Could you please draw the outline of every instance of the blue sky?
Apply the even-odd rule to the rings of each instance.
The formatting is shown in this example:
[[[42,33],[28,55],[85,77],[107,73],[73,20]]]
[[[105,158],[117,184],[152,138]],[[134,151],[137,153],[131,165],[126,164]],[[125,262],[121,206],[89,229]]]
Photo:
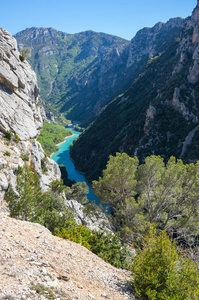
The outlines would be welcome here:
[[[51,27],[58,30],[69,33],[75,33],[88,30],[107,33],[119,36],[130,40],[138,30],[144,27],[151,27],[160,21],[165,22],[174,17],[181,17],[185,18],[191,14],[197,3],[197,0],[109,0],[31,0],[6,0],[1,2],[0,11],[1,15],[0,22],[0,26],[6,29],[13,35],[20,31],[30,27]]]

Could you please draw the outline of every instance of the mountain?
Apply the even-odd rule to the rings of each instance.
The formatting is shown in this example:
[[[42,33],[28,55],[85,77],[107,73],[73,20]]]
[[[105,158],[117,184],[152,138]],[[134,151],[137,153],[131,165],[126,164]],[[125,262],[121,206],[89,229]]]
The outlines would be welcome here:
[[[179,18],[169,20],[166,24],[160,23],[156,24],[153,28],[145,28],[139,32],[134,39],[130,42],[120,38],[102,33],[98,33],[90,31],[80,33],[72,35],[57,31],[51,28],[33,28],[27,29],[19,33],[15,36],[21,49],[25,46],[31,47],[31,56],[29,60],[33,68],[37,72],[39,86],[41,90],[41,97],[49,102],[69,119],[79,121],[84,128],[93,121],[99,113],[103,107],[128,88],[143,69],[149,58],[161,54],[168,45],[172,42],[176,35],[182,27],[184,21]]]
[[[199,113],[199,25],[199,2],[191,17],[185,20],[181,29],[172,40],[150,59],[143,70],[135,80],[131,87],[126,90],[126,92],[116,98],[105,108],[101,112],[99,116],[79,138],[74,144],[71,150],[71,155],[78,169],[83,172],[90,181],[97,179],[106,165],[109,155],[115,155],[116,152],[125,152],[132,156],[137,155],[141,162],[146,156],[154,154],[163,156],[166,160],[172,155],[182,159],[186,162],[195,162],[199,157],[198,150],[199,146],[198,139],[199,125],[198,121]],[[152,33],[143,42],[144,48],[149,49],[154,43],[154,37]],[[137,39],[142,32],[141,30],[135,38]]]
[[[30,63],[37,74],[39,86],[41,90],[41,97],[45,100],[49,101],[54,107],[65,113],[68,119],[82,121],[88,118],[93,119],[95,114],[104,106],[98,99],[100,96],[100,91],[91,89],[99,84],[98,71],[102,61],[109,55],[115,56],[115,59],[122,54],[126,46],[129,45],[129,41],[127,41],[118,37],[102,33],[96,33],[92,31],[88,31],[75,34],[69,34],[58,31],[51,28],[29,28],[15,35],[20,48],[27,47],[31,47],[31,56],[29,60]],[[114,62],[106,61],[106,65],[100,73],[105,73],[108,66]]]

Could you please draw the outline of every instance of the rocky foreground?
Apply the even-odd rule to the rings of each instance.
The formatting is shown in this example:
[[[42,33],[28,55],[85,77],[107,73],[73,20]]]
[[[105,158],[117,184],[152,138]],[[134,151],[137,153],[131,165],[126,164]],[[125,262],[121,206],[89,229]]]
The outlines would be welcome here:
[[[21,300],[36,299],[40,300],[45,299],[83,299],[94,299],[98,300],[103,299],[111,299],[115,300],[130,299],[135,299],[130,290],[130,286],[128,281],[132,279],[129,272],[123,270],[119,270],[105,262],[101,259],[79,244],[53,236],[47,229],[38,224],[31,223],[10,218],[4,213],[0,213],[0,299]]]

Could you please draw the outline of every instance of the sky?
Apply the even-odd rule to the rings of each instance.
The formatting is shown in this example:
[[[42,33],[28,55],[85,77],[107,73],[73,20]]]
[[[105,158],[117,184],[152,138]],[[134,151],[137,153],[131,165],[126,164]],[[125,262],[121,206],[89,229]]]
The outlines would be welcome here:
[[[102,32],[118,36],[129,40],[133,38],[137,31],[145,27],[153,27],[158,21],[167,22],[170,18],[179,17],[185,18],[190,16],[197,3],[197,0],[109,0],[31,0],[1,0],[0,11],[0,26],[7,30],[13,35],[20,31],[30,27],[50,27],[68,33],[75,33],[88,30],[92,30],[98,32]]]

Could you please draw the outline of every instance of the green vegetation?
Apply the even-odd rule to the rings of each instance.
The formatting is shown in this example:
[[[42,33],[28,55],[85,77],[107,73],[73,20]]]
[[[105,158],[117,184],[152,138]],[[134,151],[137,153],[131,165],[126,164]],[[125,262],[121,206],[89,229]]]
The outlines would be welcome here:
[[[6,130],[4,133],[6,139],[8,139],[10,141],[12,138],[13,134],[11,130]]]
[[[43,193],[39,184],[39,177],[35,171],[25,164],[24,168],[21,168],[18,173],[17,179],[17,183],[16,188],[19,194],[18,195],[14,192],[12,188],[9,188],[6,194],[5,198],[8,203],[9,208],[11,217],[33,222],[37,222],[46,227],[54,233],[56,227],[60,228],[64,226],[66,221],[73,220],[72,214],[67,208],[65,204],[63,199],[57,193],[56,189],[53,187],[57,184],[52,183],[50,191]]]
[[[121,154],[117,153],[115,157],[110,156],[107,166],[99,180],[93,182],[93,188],[101,203],[105,203],[110,205],[112,212],[112,223],[123,242],[130,244],[137,249],[137,253],[132,264],[130,263],[134,278],[133,285],[138,296],[142,299],[150,300],[163,299],[174,299],[178,300],[189,299],[199,299],[199,277],[197,269],[198,260],[197,239],[199,233],[198,222],[199,200],[198,201],[199,189],[199,161],[195,164],[184,165],[182,160],[177,160],[172,156],[165,165],[163,158],[159,156],[150,156],[145,159],[145,163],[140,165],[137,157],[130,158],[126,153]],[[178,250],[175,248],[178,244]]]
[[[83,203],[87,202],[85,195],[88,191],[84,183],[79,183],[73,184],[71,188],[64,186],[62,181],[56,180],[51,183],[49,191],[44,193],[38,183],[39,181],[39,177],[35,171],[25,164],[24,168],[20,168],[18,171],[17,182],[16,188],[18,192],[18,196],[10,187],[6,193],[5,198],[8,204],[10,212],[10,216],[19,219],[38,223],[48,228],[52,233],[64,238],[70,239],[75,242],[80,243],[105,260],[117,267],[127,267],[126,259],[128,254],[127,247],[123,246],[117,235],[110,234],[102,232],[94,232],[82,225],[76,225],[73,219],[74,217],[70,210],[67,207],[61,195],[64,193],[70,199],[69,194],[74,199]]]
[[[23,161],[29,161],[29,155],[22,153],[20,157]]]
[[[20,139],[18,135],[16,134],[15,133],[14,140],[17,144],[18,143],[20,142]]]
[[[90,183],[94,180],[97,180],[106,166],[109,156],[121,151],[133,156],[135,151],[137,151],[137,155],[140,160],[144,160],[145,157],[151,155],[153,150],[153,154],[159,154],[167,159],[172,155],[180,156],[181,145],[189,131],[193,129],[194,124],[191,121],[187,122],[180,112],[170,104],[164,102],[168,99],[172,100],[175,87],[184,75],[184,70],[177,78],[172,75],[173,70],[180,57],[176,56],[178,43],[171,44],[167,51],[157,58],[151,64],[147,65],[144,71],[124,94],[119,96],[102,110],[97,119],[80,135],[71,148],[70,154],[78,169],[83,172]],[[154,116],[146,127],[146,112],[151,104],[154,108]],[[166,138],[169,131],[169,135],[170,139]],[[161,94],[161,98],[157,97]]]
[[[36,286],[32,281],[31,283],[31,290],[34,290],[39,294],[43,296],[47,299],[57,299],[57,298],[53,292],[52,288],[44,286],[45,285],[40,284],[36,284]]]
[[[30,57],[31,56],[30,52],[30,48],[29,47],[25,47],[21,49],[20,48],[20,53],[19,57],[21,61],[23,61]]]
[[[58,150],[58,147],[55,145],[61,142],[63,142],[65,137],[68,136],[72,135],[72,131],[64,128],[63,126],[57,124],[44,122],[43,126],[40,133],[38,140],[41,144],[47,155],[49,156],[54,152]]]
[[[74,125],[74,130],[75,130],[79,132],[83,132],[84,130],[84,128],[83,128],[78,125]]]
[[[183,258],[182,254],[177,251],[175,243],[172,244],[165,231],[160,232],[160,233],[157,237],[154,230],[146,237],[144,243],[144,248],[137,253],[132,266],[132,270],[134,277],[134,284],[137,296],[147,300],[168,299],[176,300],[193,299],[199,299],[199,285],[198,287],[199,277],[196,266],[189,258]]]
[[[99,178],[99,181],[94,181],[93,184],[94,191],[101,202],[111,205],[115,226],[121,230],[125,235],[124,239],[133,243],[139,243],[140,236],[143,236],[152,223],[158,228],[178,236],[183,235],[194,239],[199,232],[198,223],[198,217],[199,203],[198,199],[199,191],[199,162],[196,164],[184,165],[182,160],[177,160],[172,156],[166,165],[160,156],[151,156],[146,158],[145,163],[138,166],[138,160],[136,157],[132,158],[125,154],[116,153],[116,157],[111,156],[106,168],[103,172],[103,176]]]
[[[111,234],[106,232],[99,232],[93,231],[82,225],[78,225],[74,222],[69,222],[67,228],[62,228],[61,230],[57,230],[57,235],[62,238],[69,239],[77,243],[80,243],[88,249],[103,259],[107,262],[113,265],[118,268],[125,268],[129,267],[127,264],[127,259],[129,258],[128,264],[132,259],[132,255],[130,259],[130,252],[127,247],[122,244],[118,236],[118,235]]]
[[[109,53],[117,47],[121,48],[129,44],[129,41],[110,35],[88,31],[71,35],[52,29],[48,29],[48,34],[44,34],[40,29],[40,34],[33,40],[30,38],[32,34],[35,34],[35,29],[28,29],[16,36],[18,44],[25,44],[31,47],[31,57],[28,59],[37,75],[41,98],[51,103],[52,107],[57,109],[70,119],[81,121],[86,121],[94,117],[94,107],[100,95],[97,87],[99,82],[96,82],[92,88],[92,95],[90,95],[91,89],[86,85],[87,78],[91,76],[95,77],[96,73],[99,73],[100,64],[103,56]],[[89,100],[90,109],[85,109],[89,106],[83,100]],[[118,94],[113,90],[114,95],[112,99]],[[119,68],[116,65],[113,72]],[[47,52],[43,49],[49,48]],[[53,36],[53,43],[51,42]]]
[[[98,181],[93,182],[94,189],[102,203],[111,204],[112,216],[112,224],[115,228],[116,234],[92,231],[82,225],[76,225],[73,215],[66,205],[62,197],[63,193],[67,199],[75,199],[80,202],[86,204],[87,200],[85,196],[87,189],[84,183],[76,183],[69,187],[63,186],[63,181],[56,180],[51,183],[49,191],[44,193],[38,183],[40,178],[33,169],[25,164],[23,168],[18,169],[16,187],[18,195],[10,187],[5,195],[10,211],[11,217],[39,223],[45,226],[54,234],[81,244],[106,261],[119,268],[132,269],[134,277],[133,285],[138,296],[145,300],[168,299],[198,299],[199,293],[197,268],[193,261],[187,256],[193,248],[197,256],[198,215],[199,205],[198,197],[199,191],[199,164],[184,165],[182,161],[171,157],[166,165],[160,156],[147,157],[144,164],[139,165],[137,157],[132,158],[125,154],[117,153],[116,157],[111,156],[103,175]],[[181,253],[175,249],[177,244],[172,242],[175,238],[181,248]],[[135,258],[131,248],[136,247],[137,254]],[[42,288],[34,286],[38,293],[42,293]],[[193,242],[191,248],[189,248],[188,240]],[[166,233],[171,233],[169,238]]]
[[[11,156],[11,153],[9,151],[5,151],[4,155],[7,156]]]
[[[61,173],[61,179],[63,180],[63,184],[70,187],[75,183],[75,180],[70,180],[68,177],[68,173],[65,166],[62,164],[60,165],[59,166]]]

